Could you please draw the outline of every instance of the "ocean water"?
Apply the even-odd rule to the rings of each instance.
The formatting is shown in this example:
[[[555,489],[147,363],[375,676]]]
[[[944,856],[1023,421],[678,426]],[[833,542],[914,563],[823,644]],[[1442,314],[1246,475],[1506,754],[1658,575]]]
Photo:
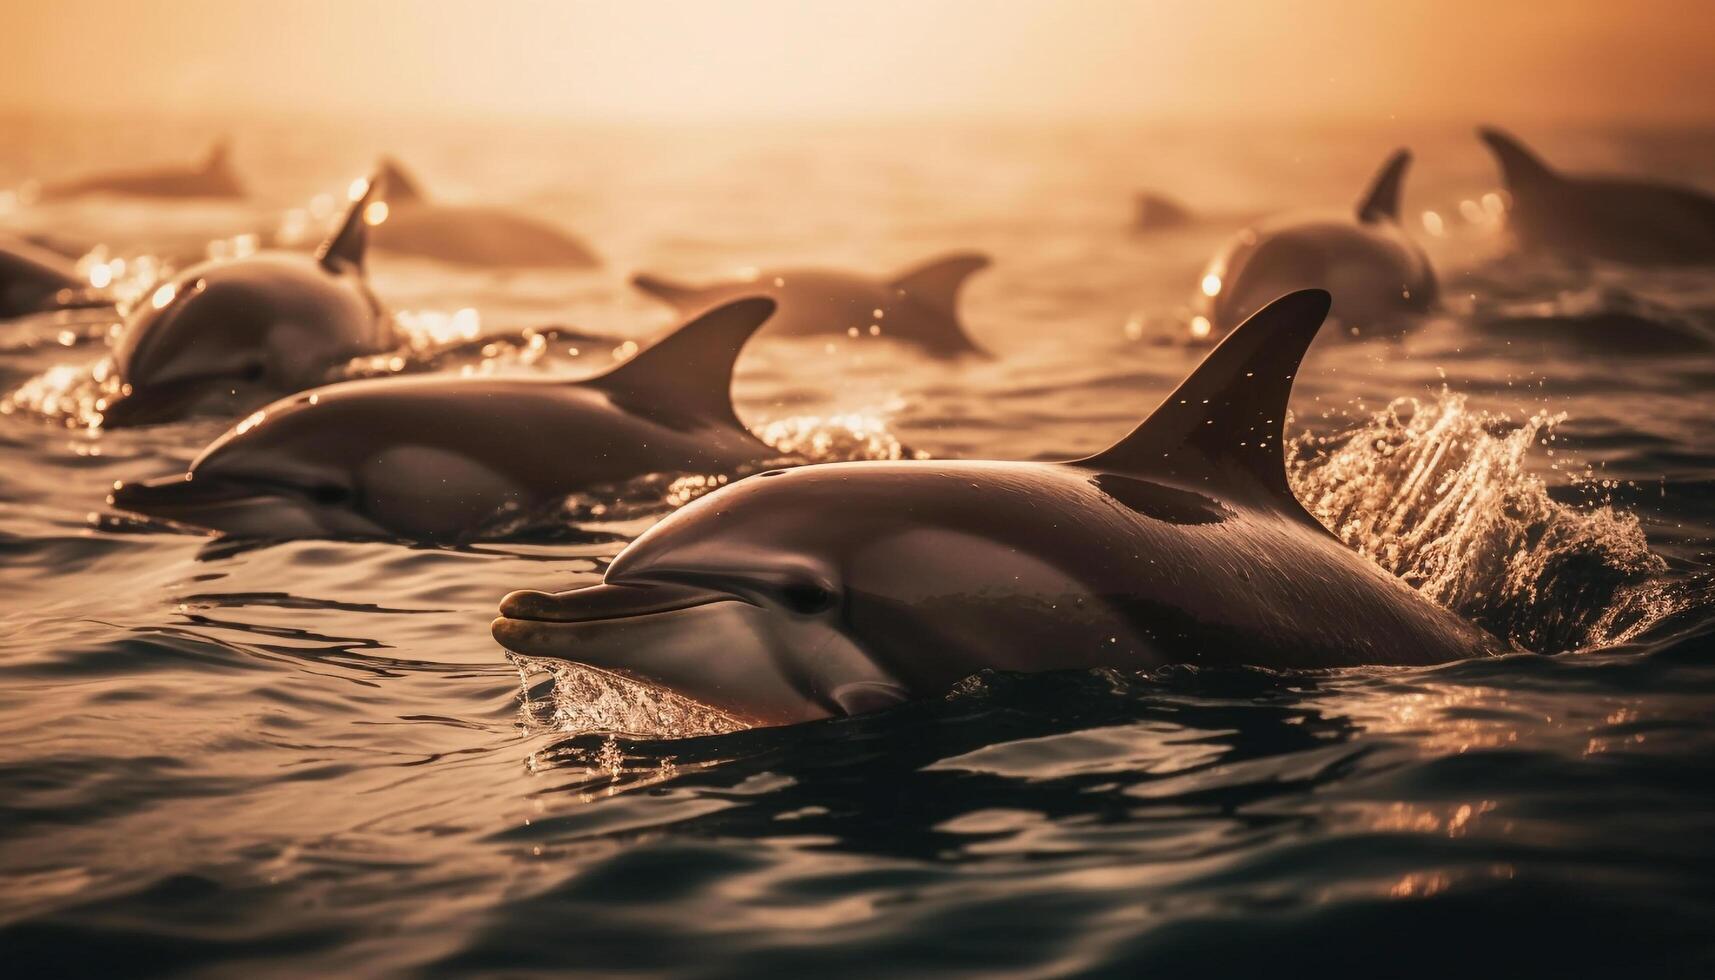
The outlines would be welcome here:
[[[104,504],[111,483],[176,472],[233,419],[104,433],[87,423],[108,317],[86,313],[0,323],[0,951],[10,975],[749,975],[1196,976],[1211,975],[1711,975],[1715,951],[1715,272],[1559,264],[1507,255],[1495,172],[1467,129],[1441,126],[1257,130],[1131,125],[890,125],[640,128],[287,120],[22,119],[0,152],[0,229],[43,236],[81,256],[84,270],[141,296],[161,270],[319,228],[343,188],[381,151],[398,155],[435,197],[511,205],[565,225],[605,258],[593,271],[471,270],[377,255],[374,284],[417,342],[349,372],[592,373],[668,328],[673,318],[625,284],[641,268],[695,279],[788,263],[884,272],[956,247],[987,250],[996,262],[966,288],[963,319],[995,360],[942,365],[877,342],[762,341],[745,354],[736,387],[740,416],[780,447],[812,457],[1064,458],[1098,449],[1132,427],[1203,353],[1188,340],[1189,297],[1211,252],[1255,214],[1350,203],[1394,145],[1414,147],[1405,221],[1438,263],[1446,308],[1402,336],[1329,335],[1311,351],[1292,402],[1292,481],[1305,505],[1352,547],[1515,646],[1511,656],[1421,669],[976,675],[945,695],[878,715],[780,729],[737,730],[707,712],[554,663],[508,657],[486,629],[504,592],[589,585],[625,543],[708,481],[647,481],[622,496],[569,501],[561,527],[455,549],[322,540],[258,545],[210,540],[117,517]],[[239,204],[32,203],[29,182],[101,167],[191,159],[225,131],[255,198]],[[1715,132],[1590,129],[1522,133],[1567,168],[1625,170],[1710,185]],[[1199,217],[1183,228],[1138,234],[1130,226],[1133,193],[1146,188],[1179,198]]]

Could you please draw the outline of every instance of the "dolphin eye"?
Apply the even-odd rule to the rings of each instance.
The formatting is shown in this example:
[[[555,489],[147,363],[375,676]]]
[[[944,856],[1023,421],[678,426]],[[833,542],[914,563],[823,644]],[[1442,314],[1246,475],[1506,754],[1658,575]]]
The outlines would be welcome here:
[[[796,613],[807,615],[825,611],[835,603],[837,597],[834,592],[817,582],[806,579],[792,581],[780,588],[779,595],[784,605]]]
[[[351,495],[348,489],[337,484],[329,483],[322,483],[308,488],[307,495],[312,501],[318,504],[330,506],[342,503],[348,499]]]

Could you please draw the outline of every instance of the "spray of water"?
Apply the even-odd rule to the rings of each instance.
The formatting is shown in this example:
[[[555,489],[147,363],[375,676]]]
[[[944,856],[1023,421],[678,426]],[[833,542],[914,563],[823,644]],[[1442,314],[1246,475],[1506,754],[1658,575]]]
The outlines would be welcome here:
[[[655,738],[682,738],[720,734],[746,729],[748,725],[731,715],[672,692],[603,670],[567,662],[508,654],[520,673],[521,687],[520,721],[527,733],[550,732],[567,735],[610,734]],[[532,685],[533,678],[539,682],[545,676],[548,683]]]
[[[1298,497],[1312,513],[1346,543],[1437,600],[1523,648],[1547,653],[1614,640],[1610,630],[1620,620],[1635,628],[1638,616],[1615,616],[1615,607],[1640,601],[1651,580],[1666,570],[1666,564],[1649,550],[1636,517],[1607,507],[1579,508],[1553,501],[1543,480],[1526,467],[1534,446],[1547,445],[1563,416],[1539,413],[1516,425],[1505,417],[1469,409],[1463,396],[1445,392],[1434,400],[1399,399],[1352,430],[1332,436],[1298,436],[1290,476]]]

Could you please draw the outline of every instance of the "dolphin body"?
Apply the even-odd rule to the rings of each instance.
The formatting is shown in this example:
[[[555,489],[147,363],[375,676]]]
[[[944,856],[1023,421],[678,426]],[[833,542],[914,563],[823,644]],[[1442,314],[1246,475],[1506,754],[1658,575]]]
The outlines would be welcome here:
[[[1510,199],[1506,226],[1517,244],[1526,250],[1643,265],[1701,264],[1715,262],[1715,196],[1688,188],[1634,178],[1564,174],[1555,170],[1510,135],[1491,127],[1477,131],[1498,161]]]
[[[1065,463],[966,461],[859,462],[816,465],[755,475],[701,498],[642,534],[613,561],[600,585],[557,594],[523,591],[504,597],[492,633],[510,651],[573,661],[657,685],[756,724],[785,724],[866,711],[943,692],[974,672],[1096,668],[1148,669],[1174,663],[1319,668],[1364,664],[1428,664],[1482,655],[1502,648],[1498,640],[1428,600],[1333,538],[1293,497],[1285,473],[1281,438],[1292,378],[1331,305],[1324,291],[1303,291],[1280,298],[1234,331],[1152,415],[1116,445],[1093,456]]]
[[[222,140],[213,145],[201,162],[196,165],[96,174],[63,182],[47,184],[40,191],[43,200],[59,200],[102,195],[173,199],[195,198],[236,199],[246,197],[246,192],[231,166],[229,142]]]
[[[76,273],[75,265],[65,257],[21,239],[0,235],[0,319],[12,318],[51,310],[112,305],[112,299],[94,288]]]
[[[386,160],[382,166],[384,198],[389,210],[387,220],[375,229],[374,246],[380,250],[455,264],[489,268],[586,268],[600,264],[598,258],[586,245],[561,230],[539,220],[494,207],[442,203],[431,200],[396,161]]]
[[[1438,298],[1437,278],[1425,252],[1407,236],[1398,221],[1402,183],[1412,155],[1402,148],[1389,158],[1353,213],[1288,214],[1265,220],[1240,232],[1207,266],[1193,303],[1192,335],[1198,339],[1221,336],[1284,292],[1309,288],[1325,289],[1335,297],[1333,315],[1346,325],[1364,327],[1389,324],[1403,316],[1430,310]]]
[[[779,301],[779,311],[766,332],[779,336],[843,335],[854,338],[882,337],[912,345],[933,356],[945,358],[983,354],[960,323],[957,312],[957,296],[968,276],[990,265],[988,257],[975,253],[954,253],[925,263],[887,280],[823,269],[764,270],[752,280],[692,286],[647,273],[631,278],[635,287],[687,314],[742,295],[767,295]]]
[[[339,229],[311,256],[285,252],[262,252],[245,258],[207,262],[189,268],[136,305],[122,325],[112,355],[121,393],[102,408],[104,428],[156,423],[214,410],[234,414],[322,382],[330,369],[353,357],[393,349],[400,343],[394,324],[367,285],[363,266],[368,226],[365,215],[377,190],[373,179],[363,195],[352,203]]]
[[[774,302],[750,297],[713,309],[605,375],[579,382],[539,379],[382,378],[333,384],[268,406],[211,444],[181,477],[117,486],[109,501],[117,508],[248,538],[381,538],[453,543],[477,537],[499,517],[533,515],[579,491],[654,473],[726,473],[781,454],[749,433],[735,416],[729,393],[733,365],[745,341],[771,316]]]

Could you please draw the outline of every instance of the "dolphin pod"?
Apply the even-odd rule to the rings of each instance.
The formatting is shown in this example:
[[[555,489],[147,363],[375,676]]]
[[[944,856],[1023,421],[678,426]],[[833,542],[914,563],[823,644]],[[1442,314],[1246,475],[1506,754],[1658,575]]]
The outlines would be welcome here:
[[[187,269],[140,302],[123,323],[113,351],[120,393],[102,407],[104,428],[156,423],[214,409],[233,414],[324,381],[328,370],[358,355],[377,353],[397,346],[396,329],[365,280],[364,261],[368,227],[366,213],[378,188],[373,179],[351,204],[340,226],[311,257],[289,252],[262,252],[245,258],[203,263]]]
[[[654,473],[727,473],[780,454],[751,434],[735,416],[729,393],[733,366],[746,340],[770,317],[776,304],[767,298],[746,298],[710,310],[602,376],[577,382],[543,379],[382,378],[326,386],[270,405],[210,445],[182,476],[117,486],[111,498],[114,507],[247,538],[336,537],[456,542],[478,537],[499,518],[533,515],[579,491]]]
[[[1437,280],[1427,256],[1398,224],[1402,184],[1412,156],[1402,148],[1387,160],[1353,213],[1289,214],[1268,219],[1240,232],[1208,263],[1194,299],[1193,337],[1218,337],[1290,289],[1321,288],[1334,295],[1333,315],[1348,326],[1385,326],[1402,317],[1432,308],[1438,296]]]
[[[934,357],[948,358],[983,353],[959,322],[956,298],[969,276],[989,266],[989,257],[976,253],[956,253],[931,260],[887,280],[822,269],[764,270],[750,280],[693,286],[643,272],[631,280],[637,288],[686,314],[741,295],[767,295],[778,300],[780,308],[767,333],[779,336],[841,335],[860,339],[880,337],[911,345]]]
[[[776,725],[858,713],[941,693],[976,671],[1246,663],[1288,668],[1437,663],[1500,650],[1499,641],[1420,595],[1335,539],[1295,499],[1287,482],[1281,441],[1293,374],[1331,307],[1327,292],[1302,290],[1271,303],[1240,326],[1134,431],[1105,452],[1065,463],[927,461],[820,464],[752,476],[697,500],[639,536],[609,565],[601,585],[555,594],[527,591],[508,594],[491,629],[499,643],[519,653],[565,659],[655,684],[755,724]]]
[[[1498,162],[1511,201],[1507,212],[1508,229],[1520,247],[1528,250],[1646,265],[1715,263],[1715,197],[1689,188],[1635,178],[1565,174],[1553,168],[1516,139],[1500,130],[1486,127],[1477,131]]]
[[[46,201],[102,195],[166,199],[207,198],[235,199],[245,197],[245,189],[232,169],[229,143],[223,140],[214,144],[199,163],[189,166],[172,166],[153,169],[96,174],[43,186],[40,195]]]
[[[373,230],[374,247],[390,252],[477,267],[581,268],[596,265],[599,261],[588,247],[561,230],[533,218],[490,206],[446,203],[432,200],[395,160],[388,159],[380,166],[384,198],[389,209],[387,220]]]

